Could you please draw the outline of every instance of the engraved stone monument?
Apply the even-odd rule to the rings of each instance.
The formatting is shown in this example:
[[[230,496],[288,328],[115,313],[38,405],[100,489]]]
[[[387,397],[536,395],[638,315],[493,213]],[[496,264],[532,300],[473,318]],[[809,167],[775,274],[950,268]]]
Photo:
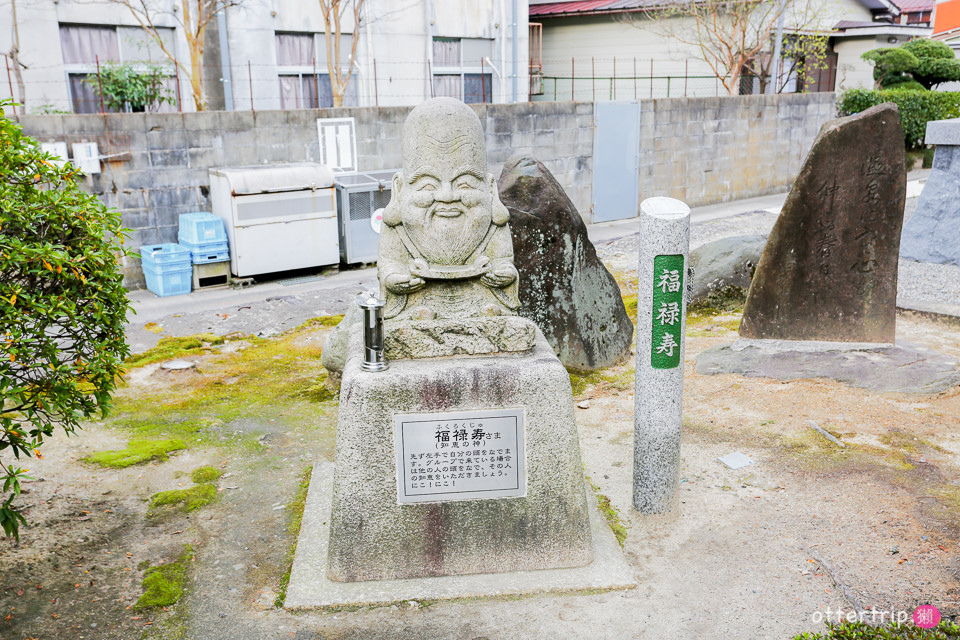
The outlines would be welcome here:
[[[767,242],[749,290],[739,334],[745,338],[890,343],[894,341],[899,246],[905,198],[905,181],[903,134],[896,105],[888,102],[849,117],[837,119],[824,125],[802,167]]]
[[[414,108],[403,127],[403,169],[396,175],[380,241],[379,276],[384,303],[384,342],[390,368],[379,373],[361,370],[359,333],[352,336],[342,380],[325,577],[342,583],[585,566],[593,562],[594,548],[568,375],[534,323],[516,315],[518,283],[507,212],[499,200],[493,175],[488,174],[481,125],[472,109],[453,99],[437,98]]]
[[[706,350],[697,357],[696,373],[703,375],[730,373],[779,379],[828,378],[861,388],[902,393],[935,393],[955,385],[960,376],[954,359],[908,343],[894,344],[895,334],[898,258],[906,188],[903,135],[896,105],[888,102],[849,117],[831,121],[823,127],[803,165],[765,247],[747,296],[739,338],[733,345],[719,345]]]

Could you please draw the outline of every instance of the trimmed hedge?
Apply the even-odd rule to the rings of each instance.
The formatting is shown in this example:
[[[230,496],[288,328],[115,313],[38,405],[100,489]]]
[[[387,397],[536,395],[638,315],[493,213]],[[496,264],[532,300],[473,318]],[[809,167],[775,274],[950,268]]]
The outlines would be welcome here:
[[[852,89],[841,94],[838,105],[839,115],[851,115],[885,102],[895,102],[899,108],[905,139],[906,149],[924,149],[924,142],[926,123],[930,121],[960,117],[960,92],[917,91],[900,89],[878,90]]]

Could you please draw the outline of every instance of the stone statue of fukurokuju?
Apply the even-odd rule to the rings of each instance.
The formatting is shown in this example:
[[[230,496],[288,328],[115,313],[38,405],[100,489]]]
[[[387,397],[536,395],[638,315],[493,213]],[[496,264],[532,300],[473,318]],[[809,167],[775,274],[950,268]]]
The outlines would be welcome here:
[[[514,264],[508,212],[499,199],[496,181],[487,169],[483,132],[477,115],[461,101],[440,97],[414,108],[404,125],[402,142],[403,168],[394,178],[391,201],[384,211],[377,269],[385,304],[387,358],[420,357],[522,351],[533,348],[535,335],[534,324],[518,316],[518,273]]]

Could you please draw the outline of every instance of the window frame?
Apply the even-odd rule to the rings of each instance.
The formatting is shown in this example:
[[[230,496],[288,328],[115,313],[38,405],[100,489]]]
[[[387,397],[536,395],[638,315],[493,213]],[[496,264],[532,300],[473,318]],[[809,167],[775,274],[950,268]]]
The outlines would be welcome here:
[[[486,85],[482,90],[481,100],[469,103],[493,103],[493,80],[492,65],[489,70],[483,63],[472,65],[466,64],[463,58],[465,40],[476,40],[490,43],[492,49],[495,40],[486,38],[459,38],[434,36],[431,45],[437,42],[458,42],[459,63],[455,66],[433,64],[431,71],[431,90],[435,95],[437,90],[436,81],[437,76],[459,76],[459,100],[466,102],[467,76],[480,76],[485,79],[481,81],[481,86]]]
[[[331,105],[320,105],[321,95],[326,96],[321,90],[323,84],[331,85],[329,70],[326,59],[326,34],[322,32],[310,32],[282,31],[274,30],[274,45],[278,60],[277,36],[311,36],[313,43],[313,65],[280,65],[278,61],[275,66],[278,82],[278,89],[281,85],[281,78],[298,77],[297,107],[283,106],[283,95],[281,90],[278,108],[283,109],[311,109],[332,108],[332,90],[330,91],[331,99]],[[355,83],[360,79],[359,66],[354,58],[351,62],[354,68],[344,99],[345,106],[348,101],[355,103],[355,107],[359,102]],[[314,97],[317,103],[313,106],[304,103],[303,83],[305,78],[312,79],[314,83]],[[348,36],[352,39],[355,35],[351,33],[342,33],[341,37]]]
[[[169,74],[165,79],[174,81],[174,91],[176,80],[176,70],[172,62],[161,52],[162,60],[158,62],[139,60],[127,55],[121,29],[138,29],[142,31],[142,28],[128,25],[79,23],[73,22],[58,22],[58,38],[64,27],[109,30],[113,31],[116,35],[117,59],[99,59],[93,62],[69,63],[63,60],[62,41],[61,39],[61,57],[63,61],[64,77],[67,89],[67,97],[73,113],[100,113],[99,105],[92,111],[77,111],[72,84],[72,77],[79,76],[96,76],[98,71],[98,64],[113,62],[121,64],[129,62],[135,66],[141,66],[145,68],[147,64],[160,64]],[[168,30],[171,44],[175,44],[176,32],[176,27],[157,27],[157,29]],[[111,112],[105,107],[103,112]],[[125,110],[119,112],[129,112]]]

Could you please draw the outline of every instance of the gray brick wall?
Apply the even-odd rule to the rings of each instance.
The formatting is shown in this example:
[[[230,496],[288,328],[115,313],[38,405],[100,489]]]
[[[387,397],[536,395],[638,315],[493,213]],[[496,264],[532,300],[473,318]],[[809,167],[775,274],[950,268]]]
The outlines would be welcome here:
[[[132,230],[132,246],[176,241],[178,214],[210,209],[208,168],[319,160],[316,118],[353,116],[356,120],[359,164],[362,170],[392,169],[400,166],[400,129],[410,107],[364,108],[316,110],[196,113],[20,116],[25,132],[41,141],[96,141],[104,158],[102,173],[86,178],[86,188],[123,213],[124,225]],[[788,188],[822,123],[834,116],[834,94],[790,95],[642,101],[640,199],[656,195],[674,196],[694,206],[769,193]],[[588,222],[591,217],[593,149],[593,103],[539,102],[474,106],[484,126],[490,169],[497,176],[507,158],[514,154],[531,154],[546,163]],[[124,266],[128,287],[144,286],[138,263],[132,261]]]

